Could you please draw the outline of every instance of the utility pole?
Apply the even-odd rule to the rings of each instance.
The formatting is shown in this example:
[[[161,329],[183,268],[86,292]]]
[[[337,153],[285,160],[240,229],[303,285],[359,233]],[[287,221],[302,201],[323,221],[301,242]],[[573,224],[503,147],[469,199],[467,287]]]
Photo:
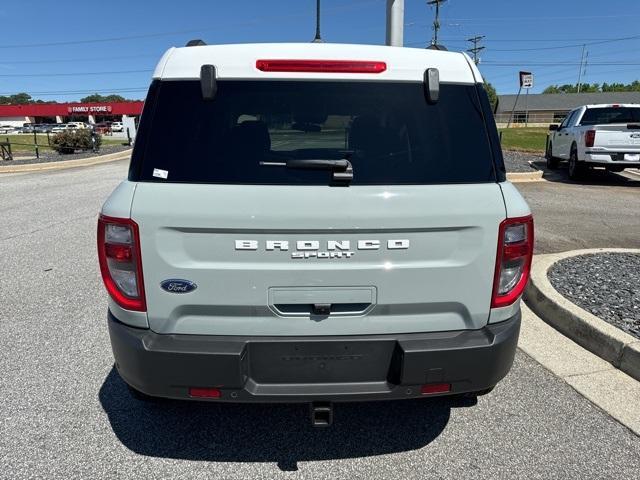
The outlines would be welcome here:
[[[473,47],[466,51],[472,54],[474,63],[478,65],[480,61],[478,54],[481,51],[486,48],[483,46],[478,46],[479,42],[486,37],[484,35],[480,36],[475,36],[466,40],[473,43]]]
[[[448,0],[428,0],[427,3],[430,7],[431,6],[435,5],[436,12],[435,13],[435,18],[433,23],[434,35],[432,42],[432,45],[438,45],[438,35],[440,27],[439,15],[440,11],[440,5]]]
[[[316,0],[316,30],[315,37],[312,42],[313,43],[322,43],[322,41],[320,31],[320,0]]]
[[[578,78],[577,89],[577,93],[580,93],[581,88],[582,70],[584,60],[585,52],[586,45],[583,44],[579,69]]]
[[[386,45],[403,47],[404,12],[404,0],[387,0],[386,9]]]

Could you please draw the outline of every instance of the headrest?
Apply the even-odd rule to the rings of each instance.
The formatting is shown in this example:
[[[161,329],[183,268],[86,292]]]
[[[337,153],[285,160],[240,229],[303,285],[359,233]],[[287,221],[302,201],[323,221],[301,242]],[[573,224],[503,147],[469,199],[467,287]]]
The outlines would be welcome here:
[[[268,152],[271,148],[271,141],[267,126],[263,121],[253,120],[245,121],[233,128],[231,132],[231,140],[235,147],[254,152]]]

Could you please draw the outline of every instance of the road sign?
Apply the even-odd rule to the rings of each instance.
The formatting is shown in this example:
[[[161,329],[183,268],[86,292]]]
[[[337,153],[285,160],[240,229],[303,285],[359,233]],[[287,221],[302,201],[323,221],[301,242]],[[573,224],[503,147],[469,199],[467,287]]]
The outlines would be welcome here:
[[[530,72],[520,71],[519,73],[520,85],[521,88],[532,88],[533,86],[533,74]]]

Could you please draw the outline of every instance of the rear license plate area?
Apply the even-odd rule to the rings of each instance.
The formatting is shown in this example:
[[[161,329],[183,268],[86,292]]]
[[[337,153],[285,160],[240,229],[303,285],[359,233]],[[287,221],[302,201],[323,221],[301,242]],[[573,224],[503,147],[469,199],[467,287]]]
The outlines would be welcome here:
[[[253,342],[248,345],[249,363],[249,375],[256,382],[262,384],[303,384],[326,383],[377,382],[386,380],[389,376],[396,344],[395,340],[351,341],[334,341],[274,342]]]

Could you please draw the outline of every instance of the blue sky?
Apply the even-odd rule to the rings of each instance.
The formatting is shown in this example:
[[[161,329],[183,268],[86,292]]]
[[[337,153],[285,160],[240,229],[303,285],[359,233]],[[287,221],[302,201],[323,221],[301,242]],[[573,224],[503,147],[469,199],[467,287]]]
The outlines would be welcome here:
[[[41,0],[0,2],[0,95],[26,91],[38,99],[75,100],[92,92],[119,93],[130,98],[143,98],[152,69],[164,50],[171,46],[180,46],[192,38],[202,38],[208,43],[260,42],[273,41],[308,41],[313,39],[315,0],[242,0],[228,1],[214,0],[96,1],[56,2]],[[573,83],[577,81],[582,44],[587,43],[588,61],[584,82],[628,82],[640,78],[640,2],[636,0],[571,0],[567,1],[547,0],[450,0],[442,6],[441,41],[451,50],[467,49],[470,45],[464,40],[474,35],[485,35],[481,69],[487,80],[492,82],[500,94],[517,92],[517,72],[521,69],[534,71],[536,78],[535,93],[552,83]],[[385,0],[322,0],[322,33],[325,41],[382,44],[385,37]],[[432,34],[433,10],[422,0],[405,0],[405,45],[415,47],[427,44]],[[637,38],[621,41],[608,40],[633,36]]]

